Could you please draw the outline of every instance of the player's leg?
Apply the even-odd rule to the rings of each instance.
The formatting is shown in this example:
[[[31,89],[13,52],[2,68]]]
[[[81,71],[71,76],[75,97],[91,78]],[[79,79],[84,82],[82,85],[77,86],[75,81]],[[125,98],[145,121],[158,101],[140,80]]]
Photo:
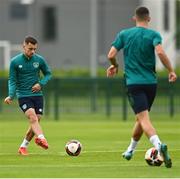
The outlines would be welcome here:
[[[152,124],[150,120],[149,113],[150,110],[156,95],[157,84],[153,84],[151,85],[138,85],[130,86],[130,88],[128,88],[129,92],[130,103],[133,109],[140,126],[142,126],[137,129],[141,132],[143,131],[153,144],[158,150],[159,148],[159,143],[161,143],[158,136],[157,137],[156,131]]]
[[[141,88],[141,92],[140,92],[138,97],[135,96],[135,100],[137,108],[135,110],[136,115],[140,125],[145,134],[149,139],[152,144],[154,145],[157,150],[159,150],[161,142],[157,134],[155,129],[152,124],[150,120],[149,113],[150,110],[155,98],[156,94],[157,85],[155,84],[151,84],[153,85],[142,85]]]
[[[132,137],[129,145],[127,149],[122,155],[125,159],[130,160],[133,156],[135,150],[139,140],[140,140],[141,137],[143,133],[143,131],[139,122],[137,121],[139,120],[136,120],[133,130]]]
[[[27,131],[25,137],[22,142],[19,148],[18,153],[22,155],[28,155],[28,153],[27,148],[31,140],[34,135],[34,133],[31,128],[31,126],[30,126]],[[20,98],[18,99],[19,105],[23,112],[25,113],[26,110],[29,110],[27,109],[33,106],[31,102],[29,97],[22,97],[24,98]]]
[[[157,134],[155,129],[152,124],[149,117],[149,113],[148,110],[144,110],[146,111],[143,111],[137,114],[137,117],[142,129],[147,137],[157,150],[161,150],[160,149],[161,142]]]
[[[26,133],[25,137],[18,151],[21,155],[28,155],[27,148],[27,147],[29,143],[36,134],[39,137],[38,140],[38,143],[42,143],[43,147],[47,149],[48,147],[47,141],[45,139],[43,133],[42,135],[42,130],[40,124],[39,126],[39,122],[41,117],[42,110],[39,110],[39,112],[37,115],[35,111],[36,105],[36,103],[34,106],[34,102],[32,98],[33,97],[24,97],[19,99],[18,98],[19,104],[19,105],[22,110],[25,114],[29,120],[30,124],[30,126]],[[43,107],[43,101],[40,100],[40,109],[44,108]],[[40,138],[42,138],[40,141],[39,138]]]
[[[40,122],[41,117],[43,114],[43,97],[41,96],[34,96],[36,97],[32,97],[32,99],[34,106],[35,112],[39,122]],[[35,143],[45,149],[48,149],[48,145],[47,141],[44,136],[43,134],[40,135],[35,138]]]
[[[165,164],[166,167],[169,168],[172,166],[172,163],[167,150],[167,146],[166,144],[162,144],[156,132],[155,128],[154,128],[149,116],[149,112],[154,100],[156,93],[156,85],[149,85],[145,87],[146,100],[145,99],[144,97],[144,101],[148,101],[147,102],[148,106],[148,110],[145,110],[140,112],[136,115],[141,126],[144,132],[156,149],[159,152],[163,155]]]
[[[143,133],[142,127],[141,126],[137,118],[136,117],[136,121],[133,129],[132,137],[135,141],[139,141]]]
[[[133,152],[137,144],[137,141],[139,141],[141,136],[142,136],[143,132],[143,130],[148,137],[154,136],[156,142],[158,138],[156,132],[151,123],[149,119],[149,115],[148,111],[153,103],[156,92],[156,85],[132,85],[129,86],[128,87],[128,96],[129,102],[136,116],[137,121],[134,127],[132,139],[127,151],[130,152],[131,150],[131,158],[126,157],[124,158],[129,159],[130,158],[131,160]],[[146,93],[150,92],[146,89],[151,89],[149,97]]]
[[[144,132],[149,139],[150,141],[154,146],[157,150],[158,151],[162,154],[164,159],[165,165],[167,168],[171,168],[172,166],[172,162],[170,157],[168,153],[167,145],[166,144],[162,144],[157,134],[155,129],[152,124],[149,118],[149,115],[147,110],[142,112],[138,114],[137,113],[138,118]]]
[[[30,142],[33,138],[35,134],[34,133],[31,126],[30,125],[26,133],[25,138],[26,140]],[[38,119],[39,123],[40,122],[41,116],[39,115],[37,115]]]
[[[33,138],[35,134],[34,133],[30,125],[26,133],[25,139],[30,142]],[[38,123],[39,121],[40,123],[41,115],[37,115],[38,119]]]
[[[28,155],[28,153],[27,148],[30,142],[34,136],[34,133],[31,127],[29,127],[26,133],[25,138],[24,138],[22,143],[21,144],[18,152],[22,155]]]
[[[30,134],[32,134],[31,131],[31,129],[33,133],[37,136],[41,134],[42,134],[42,130],[40,124],[39,126],[38,118],[36,114],[34,109],[33,108],[29,108],[25,113],[26,117],[29,119],[30,127]]]
[[[125,159],[130,160],[132,157],[139,140],[140,140],[141,137],[143,133],[143,131],[139,122],[137,119],[137,115],[136,117],[136,121],[133,129],[132,136],[130,143],[127,149],[122,155]],[[141,98],[141,90],[139,85],[130,85],[128,86],[127,87],[127,93],[129,102],[134,112],[136,113],[137,110],[139,110],[139,106],[138,101],[139,103],[139,98]]]
[[[49,148],[48,147],[48,144],[44,136],[43,132],[39,123],[38,118],[36,114],[34,109],[32,108],[28,109],[25,113],[25,114],[29,120],[31,127],[32,130],[37,137],[35,139],[36,144],[44,148],[45,149]]]
[[[142,129],[148,138],[150,138],[152,136],[156,135],[156,131],[151,122],[149,117],[149,113],[148,110],[146,110],[141,112],[137,114],[136,114],[138,121],[141,126]]]
[[[24,137],[22,144],[21,142],[20,148],[27,148],[30,142],[34,136],[35,135],[30,125],[26,133],[25,138]],[[38,119],[38,120],[40,123],[41,115],[37,115]],[[21,152],[21,149],[20,150]]]
[[[158,151],[159,152],[162,154],[164,159],[165,165],[167,168],[171,168],[172,167],[172,163],[170,157],[168,153],[167,145],[166,144],[162,144],[157,134],[153,135],[152,134],[149,138],[150,141],[155,147]],[[149,105],[149,112],[152,105],[156,94],[156,90],[157,86],[155,85],[151,85],[150,87],[146,88],[146,92]],[[152,124],[150,120],[151,126]]]

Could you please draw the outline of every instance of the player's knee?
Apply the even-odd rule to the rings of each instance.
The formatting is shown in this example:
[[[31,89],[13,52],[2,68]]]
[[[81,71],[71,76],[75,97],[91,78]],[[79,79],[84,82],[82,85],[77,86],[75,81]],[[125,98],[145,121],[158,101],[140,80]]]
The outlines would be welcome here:
[[[32,114],[31,114],[28,116],[30,123],[34,123],[38,122],[38,119],[36,115]]]
[[[41,119],[41,115],[37,115],[37,116],[39,123]]]

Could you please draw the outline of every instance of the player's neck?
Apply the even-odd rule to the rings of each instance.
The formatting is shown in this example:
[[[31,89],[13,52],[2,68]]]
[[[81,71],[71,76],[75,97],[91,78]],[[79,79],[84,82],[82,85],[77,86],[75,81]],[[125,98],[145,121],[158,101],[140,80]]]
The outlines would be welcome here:
[[[139,27],[141,27],[148,28],[149,26],[148,22],[142,21],[140,22],[136,22],[136,26]]]

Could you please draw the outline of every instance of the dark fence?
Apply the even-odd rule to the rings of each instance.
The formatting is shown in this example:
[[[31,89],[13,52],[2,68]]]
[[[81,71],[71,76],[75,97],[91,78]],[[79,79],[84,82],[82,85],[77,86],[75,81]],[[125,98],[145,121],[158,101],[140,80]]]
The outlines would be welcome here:
[[[113,114],[119,115],[122,119],[126,120],[128,115],[133,112],[129,106],[126,95],[126,89],[123,80],[118,78],[53,78],[44,89],[45,103],[45,114],[48,116],[52,116],[56,120],[60,119],[65,114],[92,114],[96,113],[105,115],[109,117]],[[154,103],[152,112],[155,114],[161,113],[166,114],[172,117],[173,116],[180,113],[180,104],[179,81],[171,85],[166,79],[159,79],[157,97]],[[7,96],[7,79],[0,79],[0,96],[2,100]],[[7,106],[1,103],[0,108],[1,114],[2,114],[7,112]],[[17,103],[11,106],[11,114],[15,113],[17,110]]]

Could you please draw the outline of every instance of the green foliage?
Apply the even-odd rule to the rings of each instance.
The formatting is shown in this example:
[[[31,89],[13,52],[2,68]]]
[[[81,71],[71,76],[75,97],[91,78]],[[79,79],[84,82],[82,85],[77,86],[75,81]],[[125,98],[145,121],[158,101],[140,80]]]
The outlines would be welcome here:
[[[6,69],[6,71],[4,70],[0,70],[0,75],[1,79],[3,77],[8,77],[9,73]]]
[[[157,71],[157,76],[160,77],[166,77],[167,79],[168,75],[168,71],[165,69]],[[180,67],[176,67],[175,71],[178,77],[179,75],[180,77]]]
[[[54,69],[52,70],[53,76],[54,77],[89,77],[91,76],[90,71],[88,68],[73,68],[71,69]],[[106,77],[106,68],[103,68],[101,67],[97,69],[97,77]],[[158,71],[157,72],[158,77],[167,77],[167,71],[165,68],[164,70]],[[0,73],[0,77],[8,77],[8,71],[1,70]],[[123,70],[121,69],[119,69],[118,75],[115,77],[123,77]],[[180,76],[180,67],[176,67],[175,72],[176,70],[177,75]]]
[[[77,68],[75,69],[65,69],[67,70],[63,69],[53,69],[52,74],[53,72],[53,77],[81,77],[79,76],[84,77],[89,77],[90,75],[89,70],[85,68]]]

